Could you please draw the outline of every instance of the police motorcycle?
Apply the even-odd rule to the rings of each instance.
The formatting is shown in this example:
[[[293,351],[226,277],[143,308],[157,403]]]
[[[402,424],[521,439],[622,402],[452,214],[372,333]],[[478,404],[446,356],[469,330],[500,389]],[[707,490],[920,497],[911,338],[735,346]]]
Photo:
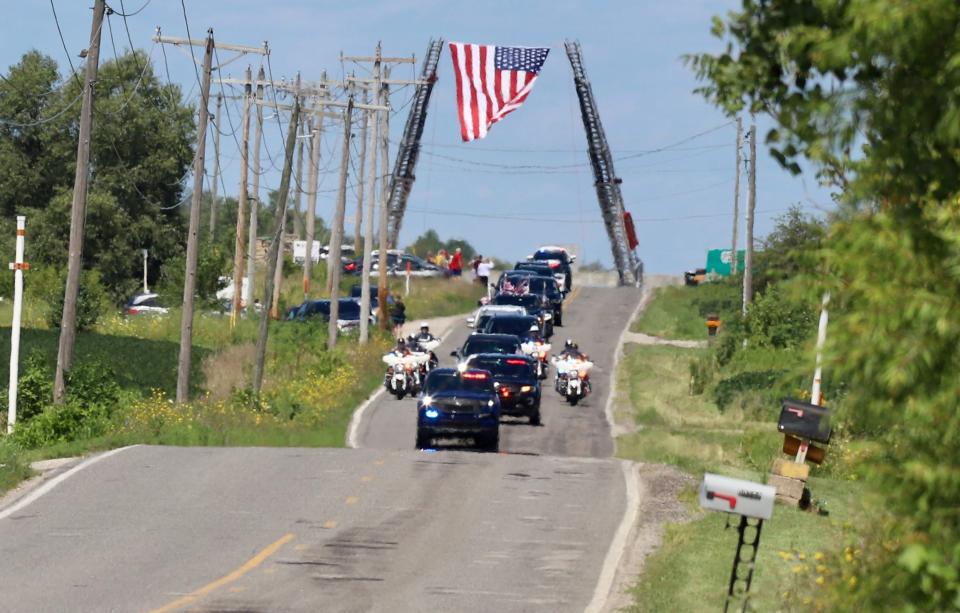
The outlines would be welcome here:
[[[593,365],[584,354],[580,353],[576,344],[568,339],[563,352],[551,360],[556,368],[555,388],[558,393],[565,398],[570,405],[574,406],[591,392],[591,386],[589,372]]]
[[[551,348],[551,344],[542,339],[540,328],[535,325],[530,328],[528,337],[523,339],[521,343],[521,349],[524,354],[536,359],[536,371],[539,379],[546,379],[548,375],[549,365],[549,352]]]
[[[383,356],[382,360],[387,366],[384,382],[385,388],[398,399],[402,399],[406,394],[415,395],[419,393],[423,380],[422,373],[425,365],[429,360],[429,355],[424,353],[410,351],[405,340],[400,338],[395,348]]]

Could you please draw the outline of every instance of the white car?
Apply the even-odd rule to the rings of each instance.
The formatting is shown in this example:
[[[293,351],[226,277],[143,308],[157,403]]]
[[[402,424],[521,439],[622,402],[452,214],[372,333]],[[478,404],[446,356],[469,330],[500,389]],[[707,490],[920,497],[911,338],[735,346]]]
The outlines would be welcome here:
[[[523,307],[515,305],[484,305],[479,308],[473,316],[468,317],[466,321],[469,328],[474,328],[483,318],[496,315],[526,315],[526,311]]]
[[[168,308],[164,307],[159,304],[159,295],[155,293],[142,293],[131,298],[124,310],[124,314],[128,316],[145,315],[165,315],[169,312]]]

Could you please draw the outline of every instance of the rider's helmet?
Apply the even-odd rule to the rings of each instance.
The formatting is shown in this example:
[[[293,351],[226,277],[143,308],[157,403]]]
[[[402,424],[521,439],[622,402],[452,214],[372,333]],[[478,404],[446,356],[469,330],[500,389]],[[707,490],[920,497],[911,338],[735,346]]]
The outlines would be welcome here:
[[[538,325],[534,324],[532,324],[528,332],[539,333],[540,330]]]
[[[570,347],[571,350],[575,351],[579,351],[579,347],[577,343],[572,343]]]
[[[406,348],[406,341],[403,337],[399,337],[397,340],[397,347],[398,349],[402,349]]]
[[[573,349],[577,346],[576,345],[572,339],[567,339],[564,344],[564,348],[568,350]]]
[[[420,327],[420,331],[423,332],[429,332],[429,324],[426,322],[421,322]]]

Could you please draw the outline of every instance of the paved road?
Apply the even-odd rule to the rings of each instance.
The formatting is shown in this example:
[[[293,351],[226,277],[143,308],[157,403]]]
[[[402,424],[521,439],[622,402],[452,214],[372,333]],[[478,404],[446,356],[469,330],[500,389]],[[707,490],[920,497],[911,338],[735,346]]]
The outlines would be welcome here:
[[[501,455],[461,451],[419,452],[413,450],[412,403],[385,399],[370,406],[360,426],[362,449],[204,448],[132,447],[89,464],[37,499],[0,520],[0,611],[141,611],[158,610],[255,611],[582,611],[592,597],[608,550],[622,520],[628,497],[622,464],[612,458],[603,407],[615,340],[640,297],[635,290],[583,289],[570,306],[559,339],[571,333],[598,363],[594,397],[577,409],[555,403],[551,388],[544,397],[544,427],[505,426]]]
[[[552,376],[545,382],[541,407],[543,424],[540,428],[526,425],[526,420],[506,420],[501,428],[501,450],[506,452],[556,456],[609,457],[613,454],[613,444],[604,412],[608,389],[608,381],[618,338],[636,307],[640,295],[636,290],[624,288],[583,288],[576,291],[564,312],[564,326],[556,328],[552,343],[554,350],[560,350],[566,337],[575,339],[596,365],[591,371],[593,393],[576,407],[570,407],[552,389]],[[358,432],[358,446],[383,449],[411,449],[414,444],[416,424],[416,401],[411,398],[400,400],[384,394],[366,410]],[[454,365],[455,359],[449,356],[450,352],[460,346],[471,331],[464,324],[446,336],[442,345],[437,351],[443,365]]]

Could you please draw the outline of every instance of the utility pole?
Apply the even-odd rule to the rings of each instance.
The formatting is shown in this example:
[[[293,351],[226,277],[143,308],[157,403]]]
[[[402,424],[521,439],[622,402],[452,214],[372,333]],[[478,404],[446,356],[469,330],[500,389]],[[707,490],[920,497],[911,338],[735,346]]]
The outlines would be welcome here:
[[[275,213],[275,233],[268,252],[267,271],[273,270],[277,264],[282,236],[282,219],[286,206],[288,196],[297,131],[297,127],[300,119],[300,100],[298,96],[294,103],[285,146],[285,153],[277,206]],[[253,387],[254,398],[258,400],[262,386],[268,337],[269,315],[265,308],[260,314],[258,339],[256,346]],[[268,273],[265,280],[264,297],[264,305],[270,300],[273,294],[273,277]]]
[[[753,271],[754,237],[754,217],[756,201],[756,125],[752,122],[749,135],[750,149],[748,188],[748,206],[746,220],[746,242],[745,265],[743,284],[743,300],[742,313],[745,317],[753,298],[752,275]]]
[[[259,186],[261,173],[260,156],[263,121],[263,106],[259,103],[263,100],[265,72],[261,65],[258,73],[255,99],[256,105],[256,118],[254,144],[252,189],[250,200],[250,214],[246,277],[247,283],[244,293],[244,300],[250,309],[253,304],[253,289],[254,281],[260,197]]]
[[[737,272],[737,260],[739,207],[742,154],[742,119],[737,116],[736,141],[736,154],[734,196],[733,222],[732,231],[732,244],[730,260],[730,271],[731,277],[735,276]]]
[[[240,182],[238,196],[238,210],[236,226],[234,261],[233,272],[233,292],[230,325],[234,328],[242,306],[243,267],[245,259],[246,213],[248,206],[248,171],[251,97],[252,99],[251,70],[248,65],[245,74],[245,79],[243,101],[242,132],[240,166]]]
[[[353,245],[355,257],[357,255],[361,244],[363,215],[364,185],[364,179],[367,141],[368,121],[371,111],[365,111],[363,123],[361,129],[360,146],[356,182],[357,190],[356,188],[357,201],[356,212],[354,220],[354,238]],[[364,90],[363,97],[363,103],[368,102],[366,89]]]
[[[381,168],[383,178],[381,182],[378,259],[379,263],[378,290],[378,318],[381,329],[387,330],[389,326],[387,307],[388,281],[388,233],[389,211],[388,203],[389,193],[389,184],[387,177],[389,166],[389,112],[384,112],[379,115],[379,125]],[[388,106],[389,96],[389,85],[381,82],[378,92],[379,104]],[[389,66],[385,72],[385,76],[389,78],[390,71]],[[380,57],[380,47],[378,43],[377,56]],[[375,76],[381,76],[378,69]]]
[[[76,316],[82,260],[82,252],[89,171],[90,143],[93,124],[94,88],[97,79],[102,23],[105,11],[105,0],[95,0],[89,45],[87,52],[78,144],[76,169],[72,203],[67,274],[53,395],[54,403],[63,404],[66,388],[65,375],[72,367],[76,333]]]
[[[208,106],[214,44],[213,31],[210,27],[206,41],[201,84],[197,150],[193,169],[194,181],[186,249],[186,265],[183,298],[176,398],[177,403],[183,403],[189,400],[189,388],[192,351],[192,335],[197,264],[198,260],[198,234],[204,170],[206,135],[209,111]]]
[[[216,113],[213,115],[212,120],[214,128],[214,150],[215,156],[211,190],[210,223],[210,239],[215,238],[215,232],[218,198],[218,185],[220,170],[220,124],[219,122],[223,97],[222,94],[217,94],[217,100]]]
[[[305,257],[303,271],[303,285],[304,301],[309,300],[312,271],[312,252],[315,236],[316,207],[319,172],[321,137],[323,121],[323,115],[319,114],[311,118],[308,124],[311,136],[310,159],[306,218]]]
[[[340,262],[346,203],[346,195],[350,153],[350,143],[352,134],[353,92],[351,91],[348,99],[347,106],[344,116],[344,130],[342,147],[340,177],[337,203],[332,228],[330,247],[328,258],[334,262],[331,277],[330,304],[328,330],[328,349],[332,350],[336,347],[338,330],[337,325],[339,313],[339,287],[341,266]]]
[[[284,254],[284,237],[286,233],[287,208],[285,199],[281,223],[281,240],[279,244],[279,255],[272,273],[274,277],[273,292],[270,304],[270,315],[273,320],[280,320],[279,303],[282,289]],[[300,74],[298,73],[296,82],[295,95],[295,106],[299,109],[302,104],[302,98],[300,90]],[[302,141],[300,141],[300,167],[298,171],[295,202],[299,200],[299,183],[302,172]],[[295,126],[298,135],[300,132],[300,123]],[[302,121],[302,115],[298,114],[298,122]],[[270,274],[270,268],[266,274]]]
[[[305,238],[302,214],[303,176],[304,150],[304,141],[307,136],[300,133],[303,130],[298,129],[297,152],[297,165],[295,179],[295,192],[293,222],[294,230],[297,239]],[[301,117],[301,128],[306,125],[305,118]],[[299,72],[296,79],[299,84],[300,77]]]
[[[368,110],[366,114],[365,131],[369,138],[369,170],[366,178],[367,206],[368,210],[364,222],[363,250],[361,276],[361,312],[359,336],[359,344],[366,344],[369,339],[370,289],[370,277],[375,207],[376,200],[375,187],[377,176],[377,169],[376,158],[378,137],[377,126],[377,120],[373,112]]]
[[[389,173],[389,142],[388,113],[384,112],[379,118],[381,165],[380,173],[383,176],[381,186],[379,242],[378,253],[378,321],[383,330],[389,327],[386,300],[388,289],[387,269],[388,253],[388,231],[389,213],[387,201],[389,197],[389,182],[385,179]],[[375,105],[389,107],[388,83],[411,83],[419,86],[420,81],[394,81],[389,78],[389,69],[384,74],[383,65],[402,63],[415,64],[415,58],[391,57],[383,57],[382,46],[378,41],[374,56],[341,56],[341,61],[368,62],[373,63],[373,75],[372,80],[376,95]]]

